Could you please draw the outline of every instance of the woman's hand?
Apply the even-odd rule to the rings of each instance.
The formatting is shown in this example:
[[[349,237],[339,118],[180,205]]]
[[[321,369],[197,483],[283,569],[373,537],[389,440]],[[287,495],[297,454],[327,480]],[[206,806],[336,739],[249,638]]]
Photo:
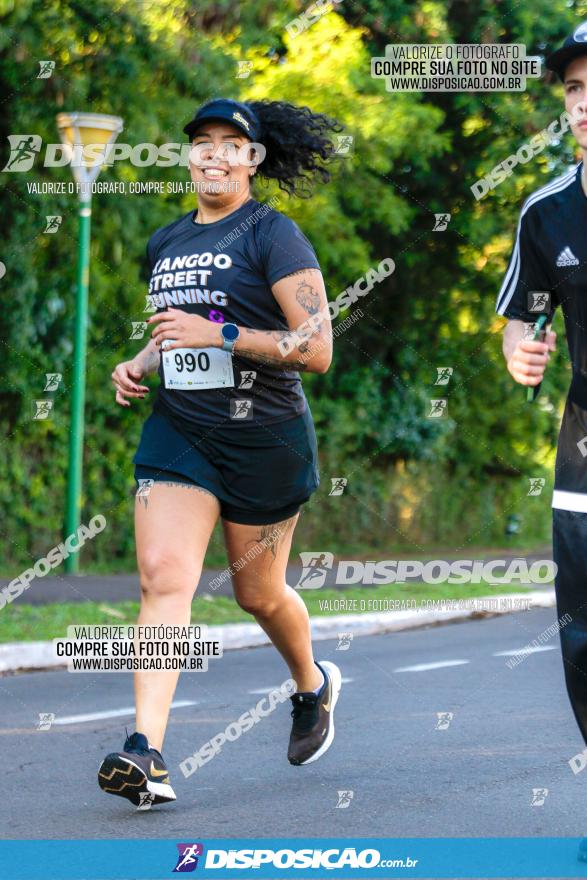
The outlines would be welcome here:
[[[130,402],[125,398],[138,398],[143,399],[149,391],[149,388],[138,384],[147,372],[144,362],[138,358],[134,360],[123,362],[117,365],[111,376],[116,390],[116,403],[125,407],[130,407]]]
[[[167,310],[151,316],[146,323],[155,324],[152,338],[157,347],[161,348],[161,343],[165,340],[174,340],[173,344],[167,344],[162,347],[166,351],[178,348],[198,348],[217,347],[221,348],[223,339],[220,330],[220,324],[208,320],[198,315],[190,314],[178,309],[168,308]]]

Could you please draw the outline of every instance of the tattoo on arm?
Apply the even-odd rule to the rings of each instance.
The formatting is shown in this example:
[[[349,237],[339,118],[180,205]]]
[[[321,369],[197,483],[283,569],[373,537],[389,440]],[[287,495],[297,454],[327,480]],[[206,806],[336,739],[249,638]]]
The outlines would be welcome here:
[[[282,357],[257,352],[247,348],[242,348],[240,344],[235,352],[235,356],[241,356],[265,365],[300,371],[307,370],[307,358],[292,361]],[[247,333],[255,332],[267,335],[278,343],[284,340],[291,339],[302,356],[310,352],[310,357],[313,353],[311,342],[315,337],[322,338],[322,328],[318,327],[312,330],[309,338],[299,341],[300,337],[295,331],[287,330],[256,331],[246,328]],[[247,345],[244,339],[242,344]]]
[[[304,279],[299,282],[297,291],[296,292],[296,300],[308,314],[313,315],[317,313],[320,309],[320,297],[318,293],[306,279]]]
[[[275,357],[254,351],[241,349],[239,348],[235,354],[268,366],[278,367],[285,370],[290,369],[302,371],[307,369],[307,364],[302,361],[290,361],[280,357]]]
[[[293,272],[289,273],[279,280],[283,280],[283,278],[293,277],[306,274],[309,271],[320,271],[318,270],[317,270],[300,269]]]
[[[290,331],[271,331],[271,336],[278,342],[293,336],[297,342],[298,336]],[[297,348],[302,354],[308,351],[309,347],[309,341],[307,340],[297,344]],[[321,328],[312,330],[311,337],[321,337]]]

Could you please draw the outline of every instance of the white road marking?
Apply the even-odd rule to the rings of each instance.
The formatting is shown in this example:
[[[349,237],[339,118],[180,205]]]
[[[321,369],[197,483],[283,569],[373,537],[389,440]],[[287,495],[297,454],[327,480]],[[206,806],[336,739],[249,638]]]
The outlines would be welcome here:
[[[268,688],[263,688],[251,690],[247,691],[251,695],[264,695],[272,692],[279,689],[279,685]],[[342,678],[342,683],[353,683],[355,679],[351,678]]]
[[[549,651],[558,649],[557,644],[552,646],[527,646],[517,649],[493,653],[493,656],[498,657],[505,657]]]
[[[57,717],[52,723],[55,725],[64,725],[80,723],[117,717],[132,715],[135,713],[135,706],[112,710],[71,716]],[[187,701],[184,700],[171,703],[171,709],[197,705],[197,701]]]
[[[262,688],[253,690],[249,690],[248,693],[252,695],[265,695],[280,689],[280,685],[274,685],[276,686],[266,688]]]
[[[469,663],[469,660],[450,660],[446,661],[443,661],[431,663],[419,664],[397,668],[393,671],[397,673],[400,672],[414,672],[425,671],[449,667],[464,665]]]

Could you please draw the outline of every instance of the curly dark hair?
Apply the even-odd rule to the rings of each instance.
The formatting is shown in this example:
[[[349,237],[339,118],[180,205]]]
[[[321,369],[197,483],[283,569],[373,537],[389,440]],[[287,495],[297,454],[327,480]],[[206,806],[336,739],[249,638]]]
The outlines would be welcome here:
[[[258,166],[257,174],[263,178],[276,180],[281,190],[301,198],[311,197],[313,183],[317,178],[323,183],[329,182],[331,176],[326,164],[334,157],[335,146],[331,138],[332,133],[343,131],[343,127],[338,121],[320,113],[313,113],[307,106],[298,106],[282,101],[247,101],[247,105],[259,119],[261,130],[260,141],[266,149],[265,159]]]

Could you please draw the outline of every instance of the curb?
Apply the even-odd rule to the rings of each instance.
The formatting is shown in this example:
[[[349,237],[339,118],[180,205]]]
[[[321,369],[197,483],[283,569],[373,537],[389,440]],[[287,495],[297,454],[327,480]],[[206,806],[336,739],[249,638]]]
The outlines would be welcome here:
[[[311,618],[312,640],[324,640],[338,638],[340,633],[362,636],[401,631],[474,619],[497,616],[512,613],[521,613],[523,609],[514,605],[521,600],[528,602],[530,608],[550,608],[556,605],[555,593],[553,589],[519,593],[506,594],[466,599],[438,600],[448,606],[447,610],[431,608],[341,615]],[[22,670],[36,670],[65,668],[66,664],[54,655],[52,641],[0,643],[0,673]],[[211,639],[220,639],[224,650],[234,650],[257,647],[271,644],[267,634],[255,623],[208,626],[206,635]]]

